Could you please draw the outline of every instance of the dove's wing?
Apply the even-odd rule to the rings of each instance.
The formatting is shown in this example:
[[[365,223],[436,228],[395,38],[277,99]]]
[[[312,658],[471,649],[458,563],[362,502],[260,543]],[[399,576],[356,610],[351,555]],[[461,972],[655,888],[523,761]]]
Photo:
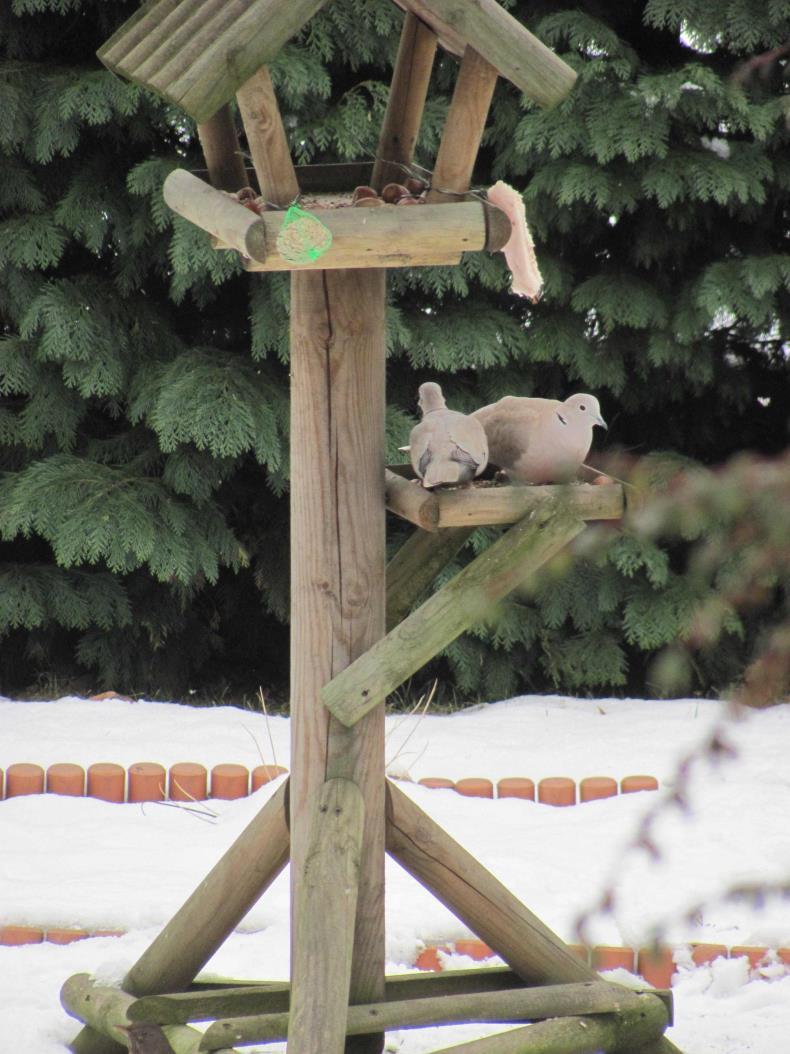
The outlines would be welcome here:
[[[497,402],[481,408],[472,415],[483,424],[488,442],[489,460],[499,467],[506,470],[514,465],[529,447],[532,438],[546,410],[553,405],[559,405],[558,401],[534,398],[507,396]]]

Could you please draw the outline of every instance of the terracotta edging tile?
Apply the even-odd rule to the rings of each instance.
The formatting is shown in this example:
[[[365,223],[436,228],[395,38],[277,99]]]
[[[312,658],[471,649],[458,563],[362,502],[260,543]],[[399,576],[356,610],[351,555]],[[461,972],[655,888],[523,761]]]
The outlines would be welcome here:
[[[90,765],[87,772],[87,796],[110,802],[121,803],[125,802],[126,772],[123,767],[114,763],[102,762]]]
[[[208,776],[206,768],[200,764],[189,762],[181,762],[171,766],[169,772],[169,785],[168,796],[171,801],[179,801],[205,800],[207,796],[207,784]]]
[[[672,948],[661,946],[659,947],[644,947],[637,950],[636,963],[636,973],[652,986],[661,989],[670,988],[672,978],[676,970]]]
[[[616,796],[618,792],[618,788],[617,781],[610,777],[600,776],[584,777],[579,784],[579,803]]]
[[[755,969],[764,964],[769,951],[768,947],[734,946],[729,949],[729,958],[747,957],[751,968]]]
[[[16,763],[9,766],[6,771],[6,798],[25,795],[43,793],[44,789],[45,776],[44,769],[37,764],[25,763]]]
[[[130,766],[128,770],[128,802],[163,801],[165,797],[166,774],[164,767],[158,763],[140,762]]]
[[[572,779],[565,777],[548,777],[541,780],[538,784],[538,802],[554,806],[570,806],[576,804],[576,786]]]
[[[590,953],[590,964],[597,972],[621,968],[634,972],[636,955],[633,948],[620,946],[594,946]]]
[[[728,953],[726,945],[721,944],[699,943],[691,943],[690,948],[692,961],[696,965],[700,965],[712,963],[716,959],[722,957],[726,958]]]
[[[262,786],[271,781],[288,772],[287,768],[279,765],[271,764],[263,764],[252,770],[251,777],[251,793],[258,790]]]
[[[443,964],[439,953],[449,954],[451,949],[447,945],[437,946],[431,945],[426,947],[417,955],[414,965],[421,970],[427,970],[438,972],[443,970]]]
[[[9,946],[19,946],[29,944],[35,944],[43,942],[44,938],[44,931],[38,927],[7,925],[0,927],[0,945]]]
[[[54,929],[47,929],[45,938],[48,943],[63,945],[72,943],[79,940],[87,939],[90,935],[87,931],[78,929],[52,928]]]
[[[456,781],[455,786],[455,791],[464,796],[490,798],[494,798],[493,783],[489,779],[474,777],[469,777]]]
[[[535,801],[535,785],[533,780],[525,777],[508,777],[499,780],[497,783],[497,798],[507,798],[512,797]]]
[[[423,777],[417,782],[422,786],[433,789],[454,789],[455,785],[455,781],[442,777]]]
[[[465,955],[477,961],[481,961],[493,957],[496,953],[484,942],[478,938],[467,938],[454,941],[454,949],[457,954]]]
[[[211,771],[211,790],[210,794],[212,798],[231,800],[242,798],[247,796],[249,792],[250,776],[249,770],[244,765],[229,763],[215,765]]]
[[[46,792],[69,796],[85,796],[85,781],[86,775],[84,770],[81,766],[70,763],[56,763],[49,766],[46,775]]]
[[[620,785],[620,789],[622,794],[658,789],[658,781],[655,777],[647,775],[633,775],[622,778]]]

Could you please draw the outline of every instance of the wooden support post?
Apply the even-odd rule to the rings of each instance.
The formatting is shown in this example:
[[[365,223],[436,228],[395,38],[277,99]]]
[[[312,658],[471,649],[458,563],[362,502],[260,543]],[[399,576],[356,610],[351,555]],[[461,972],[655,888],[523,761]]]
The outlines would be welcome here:
[[[368,651],[326,685],[320,694],[325,706],[344,724],[351,726],[469,627],[483,618],[493,604],[504,597],[559,551],[583,529],[583,521],[563,514],[552,504],[535,511],[514,526]]]
[[[433,29],[445,47],[457,54],[461,53],[463,43],[471,43],[488,62],[496,66],[500,73],[541,106],[553,106],[566,97],[575,83],[576,72],[507,12],[497,0],[411,0],[395,0],[399,5],[413,12]]]
[[[287,784],[283,784],[262,808],[127,974],[121,987],[132,996],[180,990],[187,986],[282,870],[288,860],[289,834],[286,819]],[[89,1029],[83,1029],[70,1047],[74,1054],[109,1054],[120,1047]]]
[[[405,16],[384,121],[381,130],[371,184],[378,192],[389,182],[403,183],[405,175],[402,167],[411,163],[419,131],[437,45],[436,35],[410,11]]]
[[[473,171],[498,75],[497,69],[470,46],[464,53],[434,168],[431,190],[427,194],[427,202],[459,201],[464,193],[469,190]],[[444,191],[456,192],[450,195]]]
[[[365,810],[361,791],[348,779],[330,779],[323,786],[311,824],[311,842],[303,865],[304,871],[295,882],[293,951],[295,956],[292,966],[293,983],[287,1033],[291,1051],[311,1051],[319,1047],[323,1054],[342,1054],[345,1044],[361,850]],[[226,1034],[237,1042],[239,1029],[231,1018]],[[224,1022],[217,1022],[213,1029],[221,1034]],[[320,949],[329,949],[331,954],[321,954]]]
[[[232,113],[229,105],[224,105],[208,121],[196,127],[206,161],[210,183],[216,189],[234,193],[248,184],[245,164],[241,151]]]
[[[619,1013],[584,1017],[578,1016],[538,1022],[525,1028],[520,1028],[439,1050],[434,1054],[644,1054],[648,1048],[643,1044],[653,1041],[662,1042],[660,1038],[667,1023],[666,1010],[662,1002],[649,992],[637,996],[637,1005]]]
[[[477,1023],[501,1022],[510,1023],[594,1014],[614,1014],[643,1008],[644,1000],[638,993],[603,981],[440,996],[351,1006],[342,1024],[349,1035],[360,1035],[383,1029],[387,1031],[456,1024],[460,1022]],[[207,1029],[203,1043],[204,1050],[212,1050],[225,1045],[231,1038],[240,1045],[274,1042],[284,1038],[288,1025],[288,1013],[273,1013],[218,1020]],[[322,1053],[336,1048],[326,1045],[327,1030],[325,1026],[314,1032],[322,1038]],[[666,1012],[660,999],[651,995],[663,1010],[666,1022]]]
[[[92,1034],[100,1036],[120,1051],[125,1048],[109,1038],[109,1034],[118,1026],[127,1026],[133,1023],[127,1012],[135,999],[122,990],[98,985],[88,974],[78,974],[69,978],[62,987],[60,995],[62,1005],[67,1012],[90,1027]],[[174,1054],[196,1054],[200,1049],[202,1034],[193,1028],[180,1024],[167,1027],[166,1035]],[[238,1054],[224,1043],[216,1048],[216,1054]]]
[[[385,275],[381,269],[294,273],[291,288],[291,763],[292,905],[301,902],[298,886],[312,839],[312,814],[326,778],[341,777],[357,783],[366,804],[351,984],[351,1002],[377,1002],[384,993],[384,707],[375,708],[352,732],[333,720],[320,702],[320,688],[366,650],[384,633],[385,516],[382,469],[384,461],[385,359],[384,337]],[[332,961],[335,948],[312,946],[313,954]],[[289,1054],[310,1054],[322,1044],[313,1036],[311,1046],[289,1050]],[[381,1050],[381,1040],[362,1041],[355,1050]]]
[[[493,949],[529,984],[568,983],[597,979],[597,973],[569,950],[561,939],[522,903],[473,856],[446,833],[442,828],[391,781],[387,781],[387,850],[396,861]],[[643,1049],[636,1047],[640,1054],[679,1054],[675,1046],[664,1037]],[[505,1054],[493,1046],[489,1052],[481,1049],[480,1054]]]
[[[403,620],[420,597],[441,571],[458,553],[471,533],[471,528],[460,527],[447,529],[432,533],[419,529],[414,531],[389,562],[386,569],[387,593],[386,615],[387,631],[393,629]]]
[[[294,168],[285,131],[268,69],[262,66],[237,92],[237,99],[261,194],[265,200],[282,207],[288,206],[298,195],[300,190]]]

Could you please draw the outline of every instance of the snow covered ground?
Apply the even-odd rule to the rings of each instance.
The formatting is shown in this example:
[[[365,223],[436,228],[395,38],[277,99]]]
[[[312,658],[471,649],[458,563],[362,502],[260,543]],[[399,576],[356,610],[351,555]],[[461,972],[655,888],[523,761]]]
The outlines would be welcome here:
[[[587,934],[592,943],[640,946],[658,931],[673,946],[693,941],[778,948],[790,946],[790,900],[768,896],[760,907],[720,896],[731,885],[789,881],[790,868],[790,704],[750,715],[723,730],[735,756],[694,764],[687,787],[688,811],[669,803],[652,828],[658,854],[627,848],[644,814],[676,789],[677,764],[723,717],[714,701],[580,700],[543,696],[522,698],[449,715],[388,718],[387,760],[391,773],[418,779],[424,776],[569,776],[653,774],[663,782],[659,793],[629,795],[562,809],[515,799],[475,799],[405,783],[400,785],[564,939],[576,941],[575,923],[613,882],[614,914],[593,914]],[[96,938],[65,946],[46,944],[0,949],[0,1054],[61,1054],[76,1028],[57,1003],[61,982],[72,973],[86,971],[116,983],[271,792],[272,784],[248,799],[210,803],[217,817],[210,823],[187,810],[155,804],[115,805],[92,799],[32,796],[0,802],[0,924],[129,929],[123,938]],[[55,762],[178,762],[289,763],[288,720],[226,707],[199,709],[160,703],[68,700],[25,704],[0,699],[0,767],[26,760],[45,766]],[[779,964],[750,972],[747,959],[722,959],[709,966],[682,969],[675,979],[676,1023],[668,1034],[688,1054],[790,1054],[790,977]],[[283,874],[213,959],[205,972],[226,976],[283,979],[288,976],[287,877]],[[393,863],[388,861],[387,952],[390,973],[409,968],[423,944],[467,937],[470,931]],[[390,1049],[401,1054],[422,1054],[486,1032],[482,1025],[389,1034]],[[471,965],[464,957],[452,956],[447,967]]]

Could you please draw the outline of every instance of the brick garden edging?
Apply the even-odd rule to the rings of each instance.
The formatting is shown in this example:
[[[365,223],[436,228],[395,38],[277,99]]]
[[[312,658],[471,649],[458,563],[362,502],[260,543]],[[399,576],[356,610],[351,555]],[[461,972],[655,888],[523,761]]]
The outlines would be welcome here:
[[[786,973],[790,973],[790,947],[774,949],[763,947],[739,946],[728,947],[720,944],[693,943],[676,947],[636,948],[621,946],[597,946],[569,945],[573,952],[598,971],[604,971],[622,967],[640,976],[649,984],[657,988],[670,988],[673,976],[681,971],[673,959],[676,951],[689,952],[691,960],[697,966],[708,964],[719,958],[748,958],[751,970],[756,970],[772,962],[783,964]],[[109,929],[94,930],[55,928],[47,929],[24,925],[0,925],[0,946],[20,946],[48,942],[62,945],[94,937],[123,937],[126,931]],[[426,945],[412,965],[423,971],[442,972],[444,956],[454,953],[465,955],[477,961],[483,961],[495,955],[490,947],[476,937],[443,943]]]
[[[100,762],[85,768],[72,762],[51,764],[46,771],[39,764],[15,763],[0,771],[0,799],[32,794],[53,793],[71,796],[88,796],[116,803],[152,801],[198,801],[210,798],[230,800],[246,797],[271,780],[288,771],[284,766],[262,764],[250,771],[244,765],[229,763],[215,765],[209,773],[205,766],[191,762],[175,763],[168,771],[158,763],[140,762],[126,768],[116,763]],[[507,777],[494,782],[488,779],[472,777],[455,780],[442,777],[423,777],[418,783],[429,788],[452,789],[464,796],[490,798],[519,798],[556,806],[568,806],[617,795],[658,788],[658,781],[654,776],[632,775],[623,778],[619,784],[612,777],[598,776],[586,777],[578,782],[566,777],[548,777],[537,782],[525,777]]]

